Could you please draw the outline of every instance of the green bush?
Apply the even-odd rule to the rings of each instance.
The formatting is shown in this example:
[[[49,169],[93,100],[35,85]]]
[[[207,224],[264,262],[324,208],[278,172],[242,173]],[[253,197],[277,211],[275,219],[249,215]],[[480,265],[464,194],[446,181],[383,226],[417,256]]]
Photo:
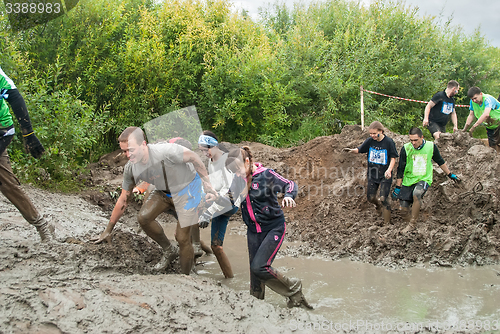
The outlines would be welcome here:
[[[22,138],[19,131],[9,148],[15,174],[30,182],[49,188],[64,190],[78,189],[82,185],[78,176],[84,172],[84,168],[91,160],[106,152],[106,147],[97,142],[106,125],[106,111],[96,114],[91,106],[76,98],[67,88],[59,87],[58,76],[62,74],[60,64],[55,64],[45,73],[41,73],[35,69],[30,70],[31,75],[19,88],[26,101],[35,133],[44,146],[46,151],[39,161],[24,153]],[[82,89],[80,80],[76,80],[75,89],[79,93]]]
[[[417,10],[399,1],[377,1],[365,8],[350,0],[331,0],[288,8],[278,2],[262,10],[260,22],[254,22],[244,13],[234,13],[228,0],[173,0],[160,2],[151,0],[82,0],[68,14],[26,31],[11,32],[6,17],[0,17],[0,64],[19,86],[29,105],[34,125],[47,149],[47,155],[37,162],[23,154],[20,141],[14,142],[11,148],[13,164],[22,177],[47,186],[55,182],[74,181],[74,173],[101,154],[117,148],[116,137],[127,126],[139,126],[174,109],[196,105],[203,128],[214,130],[222,140],[232,141],[253,140],[276,146],[296,145],[318,136],[339,133],[344,124],[360,124],[360,86],[380,93],[427,101],[452,78],[463,86],[456,98],[459,104],[468,104],[466,93],[470,86],[477,85],[485,92],[496,95],[500,90],[500,49],[491,47],[479,32],[469,36],[448,22],[438,22],[432,17],[419,17]],[[366,93],[364,97],[365,124],[378,119],[394,132],[405,133],[413,126],[421,126],[424,104],[396,100]],[[466,108],[457,109],[460,127],[469,113]]]

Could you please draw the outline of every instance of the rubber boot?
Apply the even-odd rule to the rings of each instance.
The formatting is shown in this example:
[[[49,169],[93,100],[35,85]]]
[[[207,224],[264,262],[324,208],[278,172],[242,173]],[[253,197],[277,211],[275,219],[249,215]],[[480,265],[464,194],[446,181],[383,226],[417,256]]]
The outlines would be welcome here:
[[[265,296],[265,284],[263,283],[261,283],[259,287],[255,289],[251,289],[250,292],[251,295],[259,299],[263,300]]]
[[[36,220],[33,224],[36,228],[41,238],[41,242],[51,242],[56,241],[55,232],[55,227],[51,225],[42,217]]]
[[[302,287],[301,280],[297,278],[290,279],[278,273],[278,278],[274,278],[266,281],[265,284],[275,292],[288,298],[287,305],[289,307],[299,307],[303,304],[306,308],[313,309],[311,305],[307,302],[302,292]]]
[[[222,247],[220,246],[212,246],[213,252],[216,257],[220,267],[223,273],[225,278],[233,278],[234,276],[229,260],[227,256],[224,252]]]
[[[384,221],[385,226],[390,224],[391,214],[391,210],[384,207],[382,212]]]
[[[161,259],[160,260],[154,267],[155,270],[162,271],[166,269],[179,255],[179,248],[173,245],[170,245],[169,247],[163,250],[163,254]]]

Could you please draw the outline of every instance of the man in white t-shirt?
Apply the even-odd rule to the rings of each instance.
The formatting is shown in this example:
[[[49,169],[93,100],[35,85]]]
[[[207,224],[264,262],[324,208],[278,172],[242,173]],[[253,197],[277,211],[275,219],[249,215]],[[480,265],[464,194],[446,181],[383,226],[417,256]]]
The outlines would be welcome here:
[[[190,234],[191,226],[198,223],[197,207],[202,198],[202,184],[206,193],[206,201],[212,201],[216,195],[209,181],[205,166],[197,154],[179,145],[167,143],[155,144],[147,144],[142,129],[135,127],[126,128],[118,139],[122,151],[126,154],[129,161],[124,168],[124,177],[121,194],[116,203],[105,231],[101,234],[96,243],[111,240],[111,233],[118,220],[123,214],[131,197],[134,186],[140,181],[145,181],[157,187],[147,198],[139,213],[138,218],[139,223],[148,236],[157,242],[165,251],[156,269],[165,269],[176,256],[176,251],[166,236],[162,228],[154,219],[165,210],[172,209],[176,211],[178,218],[176,237],[180,248],[179,252],[181,272],[188,275],[194,264],[194,253]]]

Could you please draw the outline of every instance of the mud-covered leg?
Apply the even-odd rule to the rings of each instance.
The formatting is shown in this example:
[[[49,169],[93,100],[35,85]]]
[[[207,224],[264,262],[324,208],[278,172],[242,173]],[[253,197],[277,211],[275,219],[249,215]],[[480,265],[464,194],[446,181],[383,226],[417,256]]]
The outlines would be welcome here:
[[[160,245],[163,250],[163,254],[161,260],[153,267],[157,270],[165,270],[174,259],[178,257],[178,249],[172,245],[161,226],[155,219],[160,213],[173,206],[173,202],[167,198],[161,191],[153,190],[149,196],[145,200],[137,217],[138,222],[147,235]]]
[[[277,272],[276,278],[270,279],[265,282],[268,287],[277,293],[286,297],[288,297],[287,304],[288,307],[296,307],[305,306],[306,308],[313,309],[313,308],[307,301],[304,296],[302,292],[302,287],[301,280],[297,278],[289,278]]]
[[[203,251],[201,246],[200,233],[199,225],[196,224],[191,226],[191,238],[194,251],[194,257],[197,258],[202,256],[203,255]]]
[[[211,247],[215,256],[216,256],[217,260],[222,271],[226,279],[227,278],[233,278],[234,276],[231,265],[227,256],[224,251],[222,246],[214,245],[211,246]]]
[[[211,227],[211,247],[216,258],[223,273],[226,278],[230,278],[234,277],[231,265],[227,256],[223,249],[223,243],[227,227],[230,217],[229,215],[220,215],[212,218]],[[256,298],[260,296],[258,292],[255,294]],[[229,213],[234,214],[236,208]],[[256,253],[252,249],[252,254]],[[258,286],[261,283],[257,283]],[[251,294],[252,292],[253,291],[251,288]],[[253,254],[251,257],[253,258]],[[262,296],[263,299],[263,293]]]
[[[390,224],[391,214],[391,209],[389,197],[391,185],[392,185],[392,179],[388,180],[386,180],[382,181],[380,188],[380,199],[382,207],[382,214],[384,221],[385,226]]]
[[[0,156],[0,190],[5,197],[15,206],[26,220],[36,228],[41,238],[41,242],[47,242],[55,240],[54,227],[49,224],[39,213],[28,196],[20,186],[20,182],[19,181],[12,171],[9,158],[7,153],[6,148],[12,139],[11,135],[9,139],[4,137],[0,139],[0,147],[3,151]]]
[[[379,187],[379,184],[371,180],[368,180],[367,191],[367,200],[371,203],[375,204],[376,208],[377,214],[380,215],[382,211],[382,205],[376,195]]]
[[[256,233],[247,230],[247,235],[249,246],[249,255],[251,248],[252,252],[250,265],[251,279],[251,284],[255,290],[259,282],[264,282],[266,286],[279,294],[288,298],[287,306],[294,307],[303,305],[308,308],[312,308],[308,303],[302,293],[302,285],[299,279],[290,279],[281,274],[274,268],[271,265],[283,241],[286,229],[284,224],[268,232]]]
[[[179,252],[181,271],[184,274],[189,275],[194,265],[194,250],[191,241],[191,226],[181,227],[180,222],[178,222],[176,232],[176,239],[179,245]]]
[[[147,235],[155,241],[165,250],[170,248],[171,244],[160,224],[155,220],[157,216],[171,206],[164,197],[166,196],[160,191],[154,190],[145,200],[138,214],[137,219],[141,227]]]

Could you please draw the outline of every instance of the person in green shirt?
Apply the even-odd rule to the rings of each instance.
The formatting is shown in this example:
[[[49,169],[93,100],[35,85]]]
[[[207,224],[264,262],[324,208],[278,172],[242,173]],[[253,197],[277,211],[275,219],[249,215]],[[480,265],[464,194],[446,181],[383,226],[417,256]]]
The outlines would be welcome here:
[[[489,94],[483,94],[480,88],[473,86],[468,91],[468,96],[471,100],[469,109],[470,113],[466,121],[463,131],[466,131],[469,126],[473,121],[475,116],[477,120],[472,126],[469,131],[471,137],[476,127],[483,124],[486,128],[489,146],[493,148],[500,153],[500,105],[499,101]]]
[[[48,223],[38,211],[20,186],[20,183],[16,176],[13,174],[7,149],[13,138],[15,133],[13,118],[9,111],[6,101],[10,104],[18,121],[27,151],[36,159],[40,158],[44,152],[44,148],[34,133],[26,105],[23,98],[10,78],[6,76],[0,67],[0,190],[5,197],[17,208],[25,219],[36,228],[43,242],[55,241],[54,227]]]
[[[398,168],[397,173],[396,187],[391,196],[395,199],[399,199],[402,211],[406,221],[409,221],[409,225],[403,232],[405,233],[414,230],[417,226],[417,221],[422,203],[422,198],[432,183],[433,179],[433,171],[432,160],[438,164],[448,177],[456,182],[461,181],[458,177],[450,172],[436,145],[432,142],[428,142],[423,138],[423,134],[420,128],[415,127],[410,130],[409,135],[410,143],[406,143],[400,151]],[[411,216],[408,215],[410,206],[411,206]]]

